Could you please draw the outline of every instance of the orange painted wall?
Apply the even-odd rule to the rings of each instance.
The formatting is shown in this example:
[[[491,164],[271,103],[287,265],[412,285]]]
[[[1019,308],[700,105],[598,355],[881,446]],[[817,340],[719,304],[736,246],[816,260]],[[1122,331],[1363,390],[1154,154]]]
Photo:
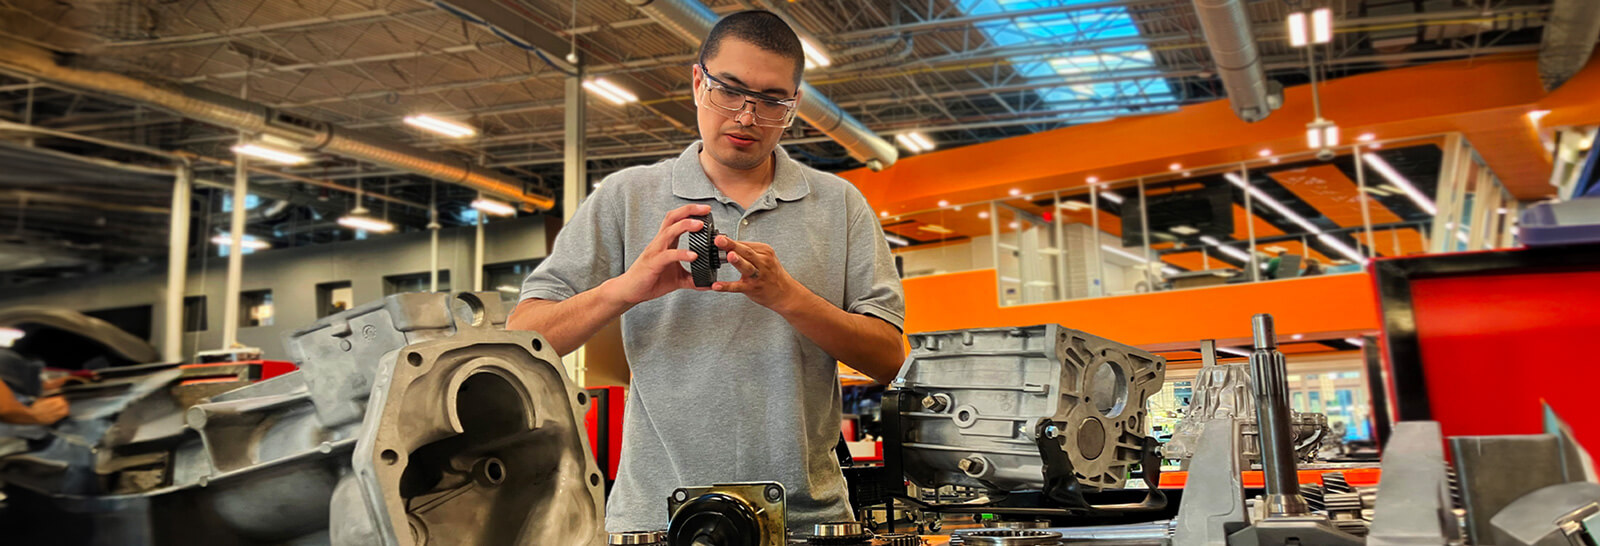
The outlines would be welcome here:
[[[1378,313],[1369,275],[1364,273],[1337,275],[1124,296],[1085,299],[1001,308],[997,305],[995,272],[991,269],[911,278],[903,281],[907,307],[906,331],[912,333],[966,328],[1018,326],[1057,323],[1131,345],[1144,345],[1214,339],[1249,338],[1251,317],[1257,313],[1273,313],[1280,333],[1377,330]]]

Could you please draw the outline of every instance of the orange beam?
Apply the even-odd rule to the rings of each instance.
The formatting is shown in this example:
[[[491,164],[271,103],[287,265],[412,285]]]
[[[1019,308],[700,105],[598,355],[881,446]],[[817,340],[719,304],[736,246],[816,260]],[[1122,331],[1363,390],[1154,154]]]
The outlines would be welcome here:
[[[1101,298],[1091,298],[1041,304],[998,307],[995,270],[989,269],[905,279],[903,283],[907,310],[905,331],[911,333],[969,328],[1023,326],[1055,322],[1133,346],[1210,339],[1247,338],[1251,335],[1250,322],[1254,313],[1273,313],[1280,331],[1297,332],[1376,330],[1378,315],[1369,277],[1366,273],[1336,275]],[[1093,317],[1075,321],[1066,317]]]
[[[841,174],[856,184],[876,209],[895,214],[935,208],[937,201],[972,202],[1005,198],[1013,188],[1026,193],[1082,187],[1087,176],[1116,180],[1167,172],[1169,162],[1198,166],[1258,160],[1257,151],[1267,147],[1279,153],[1305,151],[1305,123],[1312,118],[1309,86],[1287,88],[1284,107],[1266,119],[1250,125],[1237,118],[1225,100],[1187,106],[1171,114],[1123,118],[1043,132],[904,158],[880,173],[861,168]],[[1385,71],[1333,80],[1320,87],[1324,114],[1339,123],[1347,136],[1370,132],[1382,139],[1410,138],[1457,131],[1463,132],[1515,196],[1526,200],[1549,195],[1550,162],[1525,112],[1539,108],[1553,110],[1543,123],[1547,126],[1600,122],[1600,109],[1593,97],[1600,96],[1600,63],[1595,62],[1548,98],[1539,83],[1533,54],[1513,54]]]

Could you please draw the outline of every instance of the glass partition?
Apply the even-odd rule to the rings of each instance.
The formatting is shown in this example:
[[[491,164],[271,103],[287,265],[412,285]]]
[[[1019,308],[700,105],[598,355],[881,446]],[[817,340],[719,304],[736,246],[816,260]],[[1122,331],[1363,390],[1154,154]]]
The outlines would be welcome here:
[[[956,205],[904,216],[882,218],[881,223],[889,244],[899,261],[903,278],[994,268],[994,258],[991,246],[991,205],[987,203],[966,206]]]

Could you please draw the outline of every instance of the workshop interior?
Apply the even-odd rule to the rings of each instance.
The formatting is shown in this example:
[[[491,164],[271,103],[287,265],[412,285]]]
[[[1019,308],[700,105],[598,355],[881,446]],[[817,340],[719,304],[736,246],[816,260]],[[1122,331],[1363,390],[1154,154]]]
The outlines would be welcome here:
[[[1584,342],[1600,332],[1600,56],[1600,1],[1571,0],[0,0],[0,464],[0,545],[127,546],[586,545],[705,546],[1600,546],[1600,417]],[[871,208],[849,225],[886,249],[903,296],[902,364],[892,381],[837,363],[838,463],[850,517],[798,524],[801,486],[776,476],[654,484],[671,492],[647,508],[653,528],[607,529],[608,509],[629,442],[633,335],[615,320],[570,353],[539,331],[509,327],[564,228],[582,215],[608,182],[698,147],[713,92],[735,95],[734,123],[770,128],[783,155],[818,177],[837,177]],[[780,18],[804,47],[796,102],[702,78],[702,45],[720,19],[755,9]],[[707,214],[687,237],[682,290],[707,290],[752,271],[716,246],[751,223]],[[649,408],[713,429],[728,417],[695,407]],[[746,328],[716,315],[694,317],[694,331]],[[693,349],[696,335],[665,341]]]

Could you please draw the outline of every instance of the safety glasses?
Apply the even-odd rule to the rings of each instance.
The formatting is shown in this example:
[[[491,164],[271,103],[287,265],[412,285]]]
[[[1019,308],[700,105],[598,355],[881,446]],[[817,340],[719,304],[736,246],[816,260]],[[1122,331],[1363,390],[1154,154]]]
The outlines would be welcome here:
[[[754,105],[750,109],[756,126],[786,128],[790,126],[796,114],[798,98],[781,99],[750,90],[730,85],[713,76],[702,63],[700,69],[704,77],[700,95],[704,98],[700,104],[716,109],[731,119],[737,119],[738,115],[746,110],[748,105]]]

